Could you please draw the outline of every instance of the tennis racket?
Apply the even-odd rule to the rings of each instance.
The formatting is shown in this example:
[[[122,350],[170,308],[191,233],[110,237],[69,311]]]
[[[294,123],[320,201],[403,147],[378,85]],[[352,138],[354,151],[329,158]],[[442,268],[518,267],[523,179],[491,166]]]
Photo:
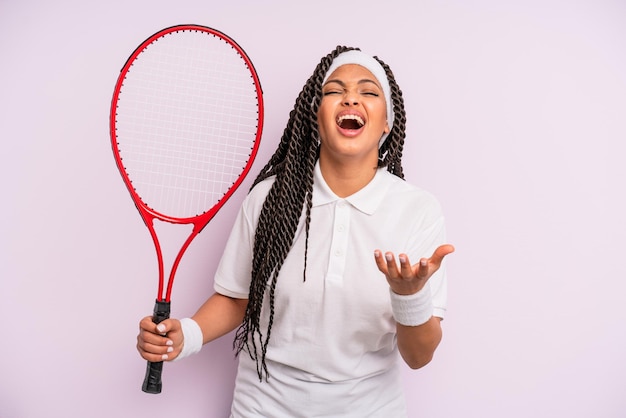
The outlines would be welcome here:
[[[188,246],[216,214],[242,182],[249,171],[258,150],[263,124],[263,103],[260,82],[252,63],[244,51],[233,39],[214,29],[196,25],[178,25],[159,31],[144,41],[127,60],[116,83],[111,105],[110,132],[114,157],[124,182],[152,237],[158,261],[158,290],[152,320],[157,323],[169,318],[172,288],[177,268]],[[155,230],[155,220],[178,224],[193,224],[192,230],[175,257],[166,283],[162,248]],[[148,362],[142,390],[148,393],[160,393],[163,362]]]

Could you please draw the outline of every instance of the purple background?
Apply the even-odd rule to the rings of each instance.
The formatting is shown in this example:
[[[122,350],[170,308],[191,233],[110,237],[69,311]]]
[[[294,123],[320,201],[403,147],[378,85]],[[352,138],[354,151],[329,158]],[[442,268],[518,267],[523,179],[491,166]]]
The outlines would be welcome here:
[[[150,240],[115,167],[109,141],[108,114],[114,83],[126,58],[143,39],[166,26],[190,22],[215,27],[236,39],[253,59],[265,91],[266,125],[255,174],[274,149],[298,93],[320,58],[339,44],[358,46],[390,63],[404,92],[409,124],[404,166],[408,180],[433,192],[441,201],[447,216],[449,239],[458,249],[449,259],[449,312],[444,324],[444,339],[432,363],[420,371],[405,371],[411,417],[521,417],[616,418],[626,416],[626,351],[625,182],[624,143],[626,139],[626,3],[616,0],[447,1],[403,0],[343,2],[152,0],[111,0],[107,2],[0,0],[0,124],[2,145],[0,169],[0,315],[0,417],[225,417],[229,408],[235,368],[230,336],[205,347],[200,355],[165,367],[163,394],[155,396],[140,392],[145,366],[134,349],[138,319],[151,312],[155,292],[155,258]],[[212,290],[212,275],[237,209],[250,183],[251,177],[185,254],[174,290],[174,316],[190,316]],[[162,232],[174,240],[180,236],[169,228]]]

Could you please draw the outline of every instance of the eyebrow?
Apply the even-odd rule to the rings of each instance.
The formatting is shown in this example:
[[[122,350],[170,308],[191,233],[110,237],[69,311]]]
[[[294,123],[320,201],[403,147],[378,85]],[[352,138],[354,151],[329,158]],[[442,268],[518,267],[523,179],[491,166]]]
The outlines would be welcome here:
[[[375,80],[369,79],[362,79],[357,82],[357,84],[373,83],[371,84],[373,84],[377,87],[382,90],[382,88]],[[326,81],[323,86],[325,86],[330,83],[336,83],[342,86],[344,88],[346,84],[342,81],[338,79],[330,79]]]

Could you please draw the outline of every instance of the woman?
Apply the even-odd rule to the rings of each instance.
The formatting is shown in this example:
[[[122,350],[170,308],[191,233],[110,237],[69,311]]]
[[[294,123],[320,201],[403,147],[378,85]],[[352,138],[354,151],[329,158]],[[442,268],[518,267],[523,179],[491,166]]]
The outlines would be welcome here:
[[[405,132],[405,114],[402,96],[388,65],[353,48],[339,47],[322,59],[300,93],[276,152],[256,179],[240,211],[216,273],[215,292],[192,318],[166,320],[157,326],[147,317],[141,321],[137,347],[143,358],[150,361],[174,360],[198,352],[202,345],[236,329],[235,346],[240,355],[231,417],[302,417],[322,416],[345,417],[406,417],[397,352],[412,369],[420,368],[431,360],[442,334],[440,322],[445,311],[446,283],[441,261],[455,248],[444,244],[444,221],[439,204],[432,195],[403,181],[401,158]]]

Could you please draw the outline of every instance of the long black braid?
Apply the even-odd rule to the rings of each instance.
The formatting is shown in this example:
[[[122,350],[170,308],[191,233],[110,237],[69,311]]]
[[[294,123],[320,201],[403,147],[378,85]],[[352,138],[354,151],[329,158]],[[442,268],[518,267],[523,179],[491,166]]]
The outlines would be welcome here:
[[[304,210],[306,235],[303,279],[306,280],[306,269],[314,171],[319,152],[320,139],[317,120],[317,113],[322,97],[322,83],[325,75],[335,57],[343,52],[359,48],[339,46],[322,59],[298,96],[277,149],[255,180],[251,189],[264,179],[276,176],[263,205],[255,234],[249,299],[243,322],[236,333],[234,346],[238,355],[245,348],[257,364],[257,370],[260,380],[269,375],[265,359],[274,318],[274,297],[278,275],[285,259],[292,246],[297,227]],[[404,179],[401,160],[404,141],[406,116],[402,94],[389,67],[376,57],[384,68],[390,84],[394,115],[394,122],[388,137],[379,150],[378,167],[387,167],[388,171]],[[267,330],[261,330],[260,323],[263,300],[269,291],[269,321]]]

